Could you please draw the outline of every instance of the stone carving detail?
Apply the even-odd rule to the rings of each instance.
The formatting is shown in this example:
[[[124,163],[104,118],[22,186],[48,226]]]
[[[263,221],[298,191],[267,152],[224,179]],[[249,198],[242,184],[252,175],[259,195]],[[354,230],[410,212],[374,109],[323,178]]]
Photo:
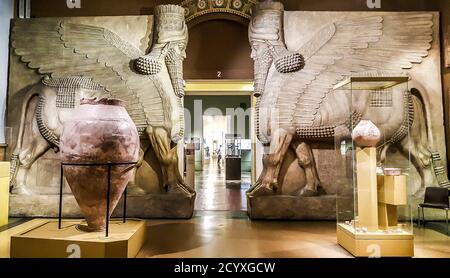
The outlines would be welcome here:
[[[186,23],[198,17],[206,14],[215,13],[229,13],[234,14],[249,20],[251,17],[252,9],[258,1],[256,0],[215,0],[211,1],[199,0],[185,0],[180,5],[185,9]]]
[[[259,139],[266,148],[263,157],[263,170],[257,182],[248,192],[249,198],[268,195],[276,195],[283,191],[279,188],[280,168],[290,147],[295,154],[299,165],[304,170],[306,179],[304,186],[300,192],[299,196],[317,196],[320,192],[321,184],[308,139],[333,139],[336,129],[348,130],[346,136],[350,136],[350,131],[362,120],[371,120],[376,126],[389,125],[390,129],[382,134],[383,139],[380,143],[380,159],[384,160],[387,151],[394,143],[398,148],[411,151],[413,161],[422,177],[422,185],[435,184],[436,177],[432,167],[432,153],[427,138],[431,137],[427,98],[423,97],[426,91],[406,91],[403,98],[394,98],[390,95],[383,95],[383,99],[373,99],[373,95],[367,94],[354,102],[334,92],[333,87],[341,81],[351,76],[403,76],[413,69],[415,64],[421,64],[428,55],[433,39],[433,13],[369,13],[338,16],[334,20],[316,18],[319,22],[312,24],[318,31],[307,41],[297,40],[293,31],[303,29],[290,22],[289,29],[292,41],[302,44],[295,46],[298,51],[292,52],[286,47],[285,37],[286,33],[283,5],[279,2],[265,1],[256,6],[249,28],[249,38],[255,63],[255,96],[258,97],[256,107],[256,131]],[[289,71],[281,70],[277,62],[281,57],[302,57],[297,59],[281,58],[297,65],[288,67]],[[350,108],[352,104],[352,126],[348,125],[349,112],[344,110]],[[405,138],[409,131],[414,139],[409,144]],[[410,85],[423,88],[416,80],[411,80]],[[388,121],[384,116],[387,110],[381,109],[389,109],[390,117]],[[390,94],[394,92],[382,92]]]
[[[315,139],[334,138],[336,134],[336,129],[341,126],[344,126],[351,130],[351,125],[356,126],[361,120],[362,115],[358,112],[354,111],[349,119],[341,123],[334,125],[327,126],[311,127],[302,127],[296,129],[296,134],[299,138],[310,139]]]
[[[41,95],[39,98],[38,103],[36,109],[36,121],[39,131],[44,139],[53,147],[59,148],[59,139],[57,135],[49,128],[45,122],[44,116],[44,112],[46,100],[46,96]],[[14,156],[17,157],[18,159],[18,156]]]
[[[31,166],[51,147],[58,147],[62,124],[67,120],[82,98],[116,98],[127,102],[127,111],[137,127],[142,140],[151,142],[143,145],[140,154],[141,162],[150,146],[161,166],[163,188],[168,192],[181,194],[190,198],[195,198],[195,191],[185,184],[179,170],[177,150],[177,144],[184,136],[184,113],[183,108],[184,86],[182,68],[188,36],[187,27],[184,18],[184,8],[174,5],[163,5],[156,8],[154,19],[154,31],[153,44],[148,54],[144,53],[136,47],[113,32],[103,27],[74,23],[70,20],[60,19],[14,20],[12,26],[12,51],[31,69],[37,69],[38,73],[48,76],[21,96],[23,100],[19,135],[16,146],[11,155],[12,162],[11,175],[12,192],[16,194],[34,195],[26,184],[26,177]],[[35,112],[29,104],[35,97],[40,98]],[[27,121],[32,114],[31,121],[37,121],[38,132],[33,132],[32,122]],[[24,136],[32,136],[32,140],[24,140]]]
[[[392,90],[390,89],[387,89],[383,90],[377,90],[373,92],[371,92],[370,106],[373,107],[392,107],[392,100],[393,102],[392,95]]]
[[[56,88],[58,89],[56,101],[56,108],[75,108],[75,103],[76,91],[82,88],[89,90],[105,90],[102,86],[92,81],[92,79],[82,76],[73,76],[75,77],[61,78],[44,78],[41,83],[46,86]]]

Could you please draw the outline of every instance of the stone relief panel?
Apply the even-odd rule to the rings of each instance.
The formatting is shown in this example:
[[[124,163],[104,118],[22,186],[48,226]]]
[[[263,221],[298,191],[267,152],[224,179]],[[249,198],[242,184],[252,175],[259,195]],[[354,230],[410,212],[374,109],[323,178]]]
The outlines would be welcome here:
[[[263,170],[256,184],[248,191],[249,213],[252,218],[264,218],[327,219],[334,218],[334,195],[338,189],[334,180],[339,174],[340,169],[333,167],[335,129],[350,130],[350,122],[356,124],[362,120],[370,120],[376,124],[384,126],[383,146],[380,150],[380,161],[388,154],[403,159],[401,149],[410,148],[415,171],[411,178],[414,182],[412,190],[418,199],[422,198],[425,186],[436,185],[449,186],[447,175],[441,173],[446,166],[446,151],[444,131],[443,104],[440,76],[439,13],[395,12],[286,12],[280,2],[266,1],[256,5],[249,28],[249,38],[255,63],[256,129],[259,141],[264,145]],[[405,93],[386,90],[365,94],[353,104],[343,91],[334,91],[333,87],[341,81],[352,76],[406,76],[410,76],[409,89]],[[406,138],[409,131],[412,139],[409,145]]]
[[[15,143],[9,150],[12,164],[11,171],[11,215],[16,216],[56,216],[58,211],[59,165],[59,138],[65,119],[69,119],[82,98],[116,98],[126,101],[128,113],[136,124],[141,140],[140,160],[133,179],[130,183],[128,209],[130,216],[147,217],[176,217],[184,218],[192,216],[195,191],[186,185],[179,171],[178,144],[184,137],[184,114],[183,107],[184,87],[182,64],[185,56],[188,34],[183,8],[175,5],[163,5],[156,7],[155,16],[135,16],[113,17],[20,19],[12,21],[8,124],[13,127]],[[64,216],[82,216],[67,186],[65,190]]]

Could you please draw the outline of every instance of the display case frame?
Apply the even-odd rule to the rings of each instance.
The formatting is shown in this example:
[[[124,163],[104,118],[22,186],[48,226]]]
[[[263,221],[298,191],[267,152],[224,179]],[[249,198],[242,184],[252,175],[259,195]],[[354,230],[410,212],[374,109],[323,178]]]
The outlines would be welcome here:
[[[384,150],[387,138],[383,138],[388,132],[389,125],[374,125],[374,129],[379,131],[380,142],[373,146],[364,146],[357,142],[352,134],[360,123],[369,121],[370,117],[365,118],[364,112],[356,121],[354,116],[358,101],[366,95],[368,101],[372,96],[368,94],[375,92],[387,94],[409,93],[408,82],[408,77],[398,76],[386,77],[352,77],[342,82],[334,88],[347,95],[349,103],[347,129],[338,126],[335,131],[335,146],[337,157],[337,167],[341,168],[340,175],[336,180],[338,184],[337,198],[337,240],[339,244],[356,257],[412,257],[414,253],[414,242],[412,215],[412,199],[410,172],[413,167],[409,150],[401,154]],[[410,133],[408,129],[403,140],[410,141]]]

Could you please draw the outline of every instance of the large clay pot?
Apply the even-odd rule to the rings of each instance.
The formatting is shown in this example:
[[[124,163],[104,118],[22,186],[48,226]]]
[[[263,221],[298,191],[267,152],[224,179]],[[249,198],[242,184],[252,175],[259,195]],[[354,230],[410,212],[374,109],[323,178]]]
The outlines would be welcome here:
[[[64,123],[60,141],[60,151],[62,162],[71,163],[111,163],[134,162],[138,160],[139,146],[139,138],[137,129],[127,112],[122,101],[111,99],[103,99],[99,100],[93,99],[87,100],[83,99],[80,106],[74,110],[73,117]],[[96,231],[103,230],[106,225],[106,201],[108,180],[107,178],[107,166],[64,166],[64,175],[87,221],[89,231]],[[123,166],[112,166],[111,171],[110,204],[110,214],[112,213],[123,193],[133,173],[133,166],[125,165]]]

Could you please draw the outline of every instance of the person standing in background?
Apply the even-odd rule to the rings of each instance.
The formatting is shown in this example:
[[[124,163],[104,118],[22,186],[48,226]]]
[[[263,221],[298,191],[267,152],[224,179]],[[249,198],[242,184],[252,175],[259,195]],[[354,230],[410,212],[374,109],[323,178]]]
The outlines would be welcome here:
[[[221,150],[222,146],[221,144],[220,147],[216,150],[217,158],[217,164],[219,169],[221,169],[222,154]]]

